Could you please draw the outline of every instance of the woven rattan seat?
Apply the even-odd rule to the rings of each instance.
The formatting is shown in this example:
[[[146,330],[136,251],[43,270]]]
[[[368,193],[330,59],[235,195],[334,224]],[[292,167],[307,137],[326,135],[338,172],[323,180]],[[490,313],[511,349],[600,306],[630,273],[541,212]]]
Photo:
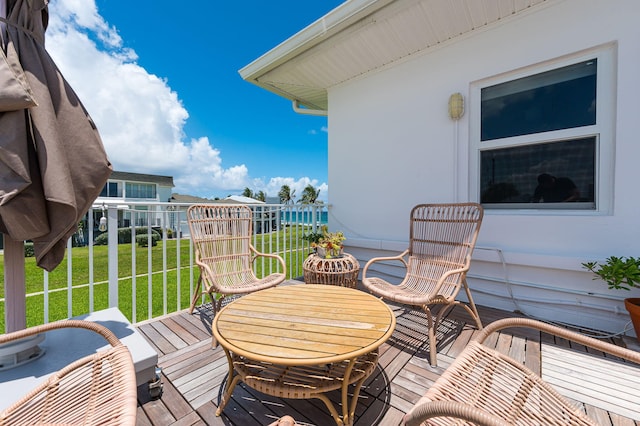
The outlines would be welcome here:
[[[134,365],[129,351],[110,330],[98,324],[86,321],[74,320],[67,320],[47,324],[0,336],[0,345],[59,328],[70,327],[88,329],[101,335],[111,344],[110,348],[85,357],[54,373],[43,383],[0,413],[0,425],[25,425],[48,424],[81,425],[136,425],[137,392]]]
[[[636,363],[640,363],[640,353],[538,321],[519,318],[510,318],[497,321],[489,325],[477,335],[405,417],[406,426],[425,425],[461,425],[473,424],[491,426],[520,425],[556,425],[560,426],[583,425],[595,426],[600,424],[586,416],[584,412],[558,393],[538,375],[519,362],[482,344],[492,333],[509,327],[528,327],[557,336]]]
[[[215,314],[220,308],[224,298],[232,295],[245,294],[275,286],[284,281],[286,268],[284,260],[278,255],[258,252],[251,243],[253,214],[251,209],[245,206],[204,204],[190,206],[187,211],[187,219],[195,251],[195,261],[200,270],[200,275],[189,310],[191,314],[198,300],[205,294],[210,295]],[[278,272],[267,274],[260,278],[255,275],[253,267],[254,261],[260,257],[267,259],[265,268],[275,267]]]
[[[427,315],[428,325],[430,360],[431,365],[437,366],[435,330],[448,311],[457,305],[463,306],[475,321],[479,329],[483,327],[466,281],[466,274],[470,267],[471,257],[478,235],[483,216],[483,209],[478,203],[459,203],[457,204],[423,204],[415,206],[411,211],[409,249],[397,256],[371,258],[363,268],[362,283],[372,293],[390,301],[421,307]],[[401,283],[393,284],[380,277],[374,276],[368,269],[377,262],[386,263],[401,262],[405,268],[405,276]],[[465,288],[468,304],[456,300],[461,287]],[[434,305],[444,305],[438,312],[434,320],[430,308]]]

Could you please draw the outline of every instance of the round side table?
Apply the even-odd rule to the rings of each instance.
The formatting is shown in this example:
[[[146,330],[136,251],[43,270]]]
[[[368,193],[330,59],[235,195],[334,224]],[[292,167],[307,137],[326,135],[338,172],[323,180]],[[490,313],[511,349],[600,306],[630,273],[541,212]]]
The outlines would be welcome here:
[[[331,258],[323,258],[313,254],[309,255],[303,263],[304,279],[305,283],[335,285],[344,287],[355,288],[357,284],[357,280],[360,267],[359,262],[350,254],[344,253],[341,257]]]

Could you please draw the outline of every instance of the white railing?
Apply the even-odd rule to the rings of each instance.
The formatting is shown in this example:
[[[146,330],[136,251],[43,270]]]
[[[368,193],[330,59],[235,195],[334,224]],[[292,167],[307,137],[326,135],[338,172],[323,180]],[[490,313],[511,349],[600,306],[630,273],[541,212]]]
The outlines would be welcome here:
[[[51,273],[36,268],[33,258],[26,258],[28,326],[81,315],[110,307],[117,307],[134,323],[188,308],[200,272],[194,265],[194,255],[186,219],[186,210],[190,204],[130,202],[110,203],[106,202],[94,205],[87,215],[87,219],[79,224],[78,232],[68,242],[65,260]],[[291,279],[302,277],[302,262],[310,251],[308,242],[299,238],[306,233],[317,229],[327,221],[327,205],[306,205],[258,204],[249,206],[254,211],[253,242],[257,250],[264,252],[276,252],[285,258],[287,277]],[[255,267],[264,274],[271,272],[271,263],[264,261]],[[4,299],[0,299],[0,305],[4,306]],[[106,238],[106,248],[101,242]]]

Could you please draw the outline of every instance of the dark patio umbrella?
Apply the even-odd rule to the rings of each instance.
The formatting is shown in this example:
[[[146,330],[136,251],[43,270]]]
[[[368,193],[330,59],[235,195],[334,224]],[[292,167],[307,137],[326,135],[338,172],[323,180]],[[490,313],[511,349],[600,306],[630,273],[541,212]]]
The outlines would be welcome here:
[[[76,230],[77,225],[100,193],[112,170],[96,127],[73,90],[66,81],[45,49],[44,35],[48,22],[48,0],[0,0],[6,3],[6,19],[1,19],[6,29],[2,35],[4,55],[0,59],[0,83],[9,81],[0,87],[0,106],[12,103],[5,98],[15,96],[16,80],[25,88],[23,104],[31,94],[37,106],[24,107],[12,110],[10,105],[0,112],[0,231],[16,241],[32,240],[38,266],[50,271],[60,263],[64,255],[67,240]]]

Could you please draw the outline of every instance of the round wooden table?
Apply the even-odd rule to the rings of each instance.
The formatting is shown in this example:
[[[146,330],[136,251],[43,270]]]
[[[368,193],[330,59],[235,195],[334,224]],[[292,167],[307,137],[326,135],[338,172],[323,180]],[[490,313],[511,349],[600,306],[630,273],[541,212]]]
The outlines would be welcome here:
[[[272,396],[298,399],[319,398],[325,403],[338,425],[352,425],[355,408],[362,383],[376,368],[378,357],[378,348],[392,334],[396,322],[394,314],[384,302],[367,293],[351,288],[313,284],[284,286],[263,290],[243,296],[222,309],[214,319],[212,325],[213,336],[223,348],[228,358],[230,379],[217,412],[219,416],[229,400],[235,386],[241,380],[251,387]],[[341,388],[342,416],[337,411],[325,393]],[[353,396],[349,402],[348,389],[350,384],[355,384]]]

